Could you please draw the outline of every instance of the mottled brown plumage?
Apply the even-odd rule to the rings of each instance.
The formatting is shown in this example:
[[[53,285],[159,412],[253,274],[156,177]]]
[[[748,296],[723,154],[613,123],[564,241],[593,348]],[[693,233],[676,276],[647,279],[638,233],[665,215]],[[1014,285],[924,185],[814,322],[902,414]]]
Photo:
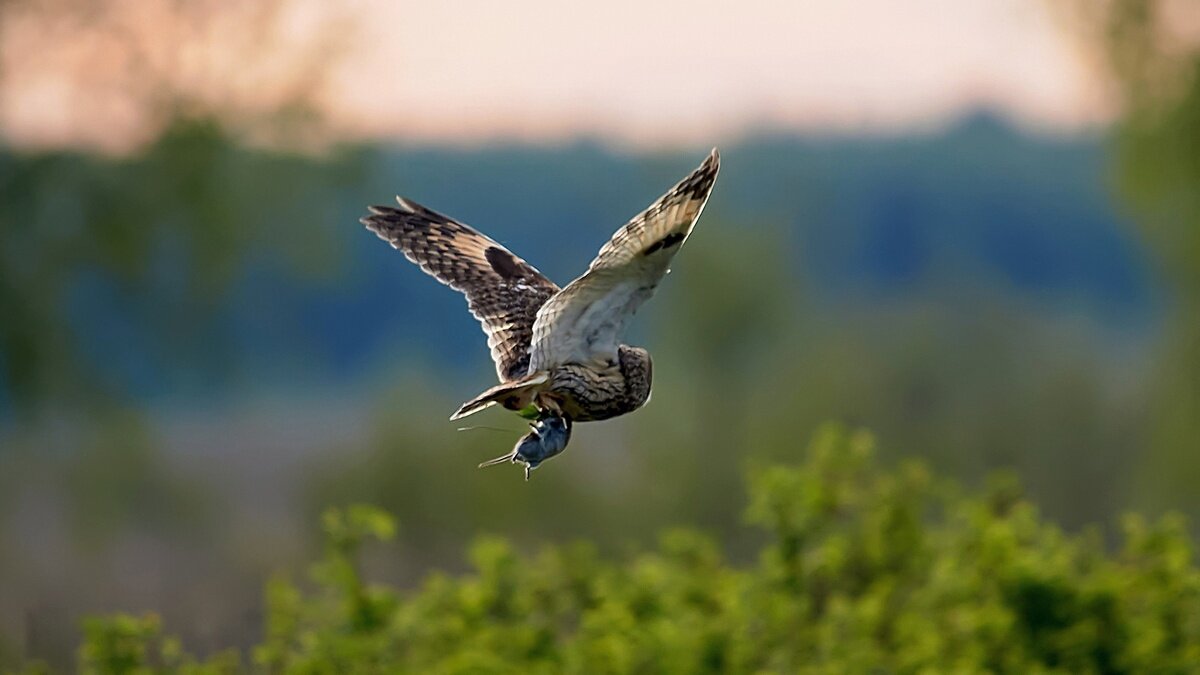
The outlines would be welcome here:
[[[524,377],[528,371],[530,339],[537,310],[560,289],[536,269],[487,236],[468,226],[407,199],[397,198],[400,207],[368,206],[371,215],[362,219],[363,224],[441,282],[463,293],[467,298],[469,310],[482,324],[500,381],[507,382]]]
[[[652,382],[652,363],[648,350],[621,344],[617,364],[601,369],[575,364],[566,364],[552,371],[549,385],[546,389],[545,398],[551,398],[564,415],[575,421],[598,421],[612,418],[640,408],[649,399]]]
[[[501,383],[461,406],[453,420],[495,404],[517,411],[533,404],[543,413],[533,435],[527,436],[508,457],[532,467],[561,450],[569,436],[570,422],[604,420],[638,409],[650,398],[653,368],[648,351],[618,342],[631,316],[653,293],[701,213],[717,177],[720,159],[715,149],[698,168],[613,235],[583,275],[561,289],[525,261],[471,227],[399,197],[399,208],[374,206],[361,222],[438,280],[464,293],[470,309],[483,325]],[[551,439],[540,445],[529,440],[540,433]],[[551,424],[554,415],[566,419],[566,425]],[[564,425],[567,436],[554,435]]]

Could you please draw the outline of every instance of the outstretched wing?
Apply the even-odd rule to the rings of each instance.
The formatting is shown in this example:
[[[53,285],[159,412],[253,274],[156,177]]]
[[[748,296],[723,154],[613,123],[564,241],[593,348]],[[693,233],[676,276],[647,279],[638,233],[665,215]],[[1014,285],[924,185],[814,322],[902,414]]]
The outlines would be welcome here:
[[[539,310],[533,329],[530,372],[549,369],[567,363],[615,363],[620,338],[628,321],[640,305],[652,295],[674,256],[689,236],[709,196],[719,171],[719,155],[715,147],[709,157],[694,171],[643,212],[621,228],[602,248],[585,273],[554,296]]]
[[[533,326],[538,309],[560,288],[536,269],[495,241],[469,226],[398,196],[399,207],[369,206],[371,214],[361,219],[362,223],[439,281],[463,293],[468,301],[468,309],[481,322],[501,383],[526,375]]]

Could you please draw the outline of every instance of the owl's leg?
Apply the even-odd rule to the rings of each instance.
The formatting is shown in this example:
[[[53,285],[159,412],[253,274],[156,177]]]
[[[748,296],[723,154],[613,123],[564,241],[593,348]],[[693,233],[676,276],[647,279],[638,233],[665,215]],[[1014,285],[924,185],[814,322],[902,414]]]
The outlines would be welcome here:
[[[543,392],[536,397],[536,404],[539,410],[538,420],[545,419],[549,417],[565,417],[562,408],[560,399],[556,396]]]

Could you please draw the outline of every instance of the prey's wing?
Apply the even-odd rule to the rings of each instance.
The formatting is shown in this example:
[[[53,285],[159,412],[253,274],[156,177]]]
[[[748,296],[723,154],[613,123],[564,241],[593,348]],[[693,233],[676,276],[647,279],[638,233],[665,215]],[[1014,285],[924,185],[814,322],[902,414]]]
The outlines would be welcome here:
[[[469,226],[403,198],[397,198],[400,207],[370,206],[371,215],[364,217],[361,222],[433,277],[465,295],[471,312],[482,324],[500,381],[505,382],[524,376],[528,368],[532,330],[538,309],[560,288],[536,269],[495,241]]]
[[[615,362],[620,338],[630,318],[641,304],[652,295],[674,256],[690,234],[709,196],[719,171],[719,155],[715,149],[701,165],[643,212],[621,228],[601,249],[586,273],[572,282],[548,301],[538,312],[533,331],[530,372],[549,369],[568,363],[592,363]]]

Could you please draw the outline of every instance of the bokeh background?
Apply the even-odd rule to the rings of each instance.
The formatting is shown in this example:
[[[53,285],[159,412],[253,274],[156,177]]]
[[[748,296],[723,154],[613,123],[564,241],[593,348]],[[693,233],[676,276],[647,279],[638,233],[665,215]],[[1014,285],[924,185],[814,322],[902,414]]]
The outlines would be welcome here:
[[[829,2],[658,3],[444,2],[4,0],[0,15],[0,667],[29,656],[69,666],[84,614],[152,610],[193,649],[249,644],[261,635],[261,585],[270,571],[301,567],[319,544],[314,516],[329,505],[371,501],[400,518],[400,538],[377,571],[402,585],[437,569],[462,569],[464,541],[481,532],[504,534],[523,546],[588,537],[608,551],[639,545],[665,526],[688,524],[716,534],[735,554],[752,546],[741,526],[746,466],[791,455],[821,422],[833,419],[874,430],[888,458],[919,457],[972,485],[993,469],[1014,471],[1048,515],[1068,528],[1111,524],[1122,511],[1181,511],[1200,523],[1200,10],[1189,0]],[[483,337],[458,295],[434,282],[356,223],[366,205],[404,194],[483,229],[562,284],[581,271],[610,233],[697,164],[713,144],[721,147],[724,170],[697,232],[630,336],[655,354],[655,399],[635,415],[577,429],[570,450],[524,485],[516,469],[475,470],[475,463],[508,450],[523,424],[494,410],[477,423],[505,430],[456,431],[446,414],[493,381]]]

